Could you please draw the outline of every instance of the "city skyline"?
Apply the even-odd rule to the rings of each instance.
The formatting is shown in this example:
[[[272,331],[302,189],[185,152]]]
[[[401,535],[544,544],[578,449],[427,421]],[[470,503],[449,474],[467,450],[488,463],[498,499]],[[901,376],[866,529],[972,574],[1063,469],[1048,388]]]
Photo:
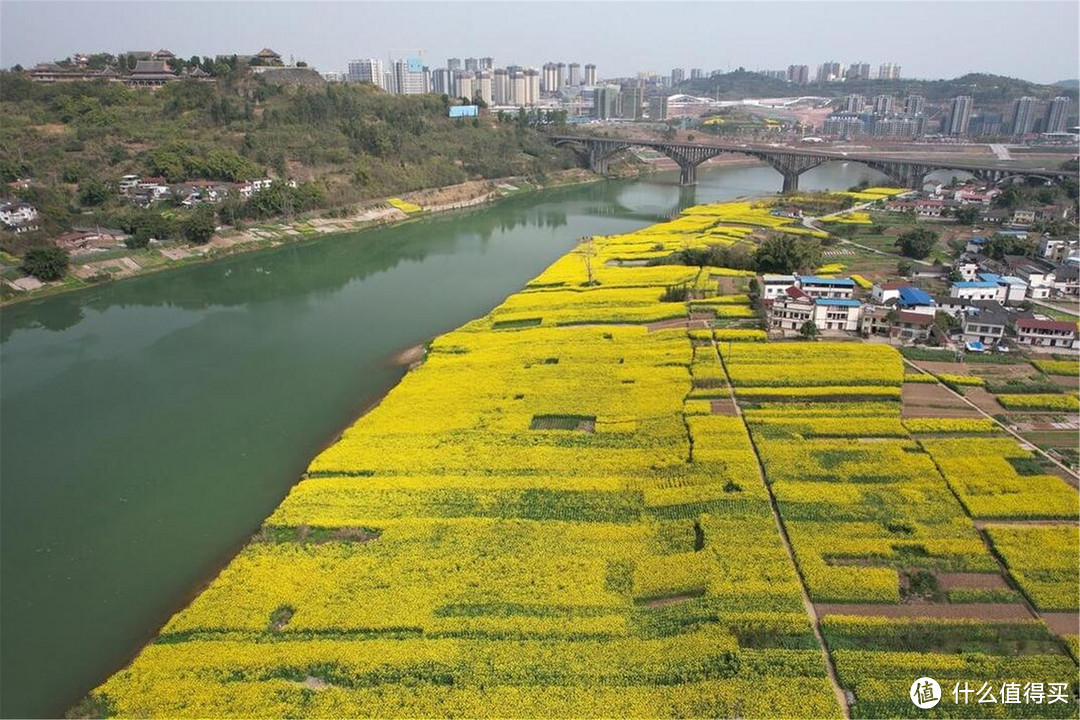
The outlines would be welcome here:
[[[804,3],[671,3],[661,6],[676,19],[692,13],[702,30],[699,48],[657,37],[656,2],[620,6],[618,33],[595,33],[597,25],[610,21],[610,3],[514,2],[513,13],[506,13],[508,3],[342,2],[233,2],[214,5],[218,21],[208,27],[203,14],[190,12],[191,4],[170,2],[131,4],[107,0],[85,3],[6,1],[0,9],[0,66],[31,65],[81,52],[170,49],[182,56],[255,52],[266,46],[325,71],[344,71],[350,59],[419,56],[432,68],[444,66],[448,58],[494,57],[497,65],[514,64],[539,68],[548,61],[596,63],[601,77],[630,77],[641,71],[669,74],[674,68],[714,70],[780,70],[793,64],[810,66],[812,78],[820,65],[828,62],[902,65],[904,78],[950,78],[981,71],[1045,83],[1075,78],[1078,49],[1074,29],[1080,17],[1075,3],[1040,2],[905,4],[889,2],[834,5],[851,9],[847,14],[832,13],[825,29],[805,38],[800,28],[822,14],[821,6]],[[534,27],[545,18],[564,18],[570,8],[578,22],[560,24],[557,34],[522,36],[520,27]],[[1039,46],[1039,53],[1002,52],[984,40],[999,27],[1009,27],[1011,47]],[[730,26],[763,28],[767,21],[772,41],[763,44],[761,33],[725,33]],[[636,32],[652,39],[647,43],[626,43],[626,38]],[[922,5],[934,15],[932,24],[918,10]]]

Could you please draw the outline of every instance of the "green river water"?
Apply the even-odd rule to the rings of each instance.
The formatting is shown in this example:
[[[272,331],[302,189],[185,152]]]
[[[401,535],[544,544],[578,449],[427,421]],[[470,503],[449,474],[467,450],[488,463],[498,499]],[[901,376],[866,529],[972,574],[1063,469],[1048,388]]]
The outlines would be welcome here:
[[[688,204],[777,191],[781,177],[767,166],[702,170],[697,187],[681,190],[669,174],[519,195],[490,206],[359,233],[328,237],[16,305],[0,312],[0,717],[58,717],[86,692],[128,661],[229,559],[285,495],[315,454],[399,379],[404,371],[390,360],[397,353],[486,313],[586,235],[627,232],[669,217]],[[803,188],[845,188],[874,173],[860,166],[832,164],[803,175]]]

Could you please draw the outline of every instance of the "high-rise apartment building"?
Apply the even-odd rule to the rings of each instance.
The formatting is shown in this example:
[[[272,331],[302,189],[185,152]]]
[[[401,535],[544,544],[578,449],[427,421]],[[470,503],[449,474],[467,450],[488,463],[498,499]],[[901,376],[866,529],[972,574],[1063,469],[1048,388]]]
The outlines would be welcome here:
[[[665,95],[658,95],[650,99],[649,112],[649,116],[652,121],[662,121],[667,119],[668,115],[668,97]]]
[[[594,116],[598,119],[607,119],[619,117],[621,113],[620,102],[621,98],[620,87],[613,85],[596,86],[593,92],[594,100]]]
[[[788,80],[795,84],[808,84],[810,80],[809,72],[810,72],[809,66],[805,65],[790,65],[788,69]]]
[[[460,59],[456,58],[451,58],[447,60],[447,69],[452,73],[455,71],[462,69],[462,63]]]
[[[494,70],[494,59],[490,57],[479,58],[479,70]]]
[[[864,80],[870,78],[870,63],[853,63],[850,64],[846,73],[846,78],[850,80]]]
[[[479,68],[479,61],[475,58],[466,58],[464,62],[464,70],[468,72],[476,72]]]
[[[626,119],[639,120],[643,117],[644,92],[641,86],[623,88],[620,94],[620,109],[619,116]]]
[[[835,82],[843,80],[840,62],[829,61],[819,66],[817,77],[817,82],[821,83],[828,82]]]
[[[704,79],[704,73],[701,68],[692,68],[690,71],[690,79],[695,80]]]
[[[451,91],[452,87],[450,71],[445,68],[437,68],[432,71],[432,92],[439,94],[445,94],[452,95]]]
[[[560,61],[557,65],[557,85],[556,90],[562,90],[567,83],[567,73],[566,64]]]
[[[1032,132],[1038,117],[1039,103],[1038,99],[1030,96],[1025,96],[1014,101],[1012,109],[1010,128],[1013,135],[1023,135]]]
[[[878,79],[883,80],[899,80],[900,78],[901,67],[899,64],[889,63],[883,63],[879,65],[878,74]]]
[[[534,68],[527,68],[524,70],[525,84],[525,104],[530,105],[536,105],[540,97],[540,72]]]
[[[492,102],[496,105],[507,105],[512,103],[512,99],[510,81],[508,71],[504,68],[497,68],[493,70],[492,79]]]
[[[883,116],[890,115],[894,113],[895,98],[891,95],[882,94],[875,97],[873,105],[873,111],[875,115]]]
[[[944,134],[956,136],[967,135],[973,109],[973,100],[971,96],[957,96],[951,100],[948,112],[945,117],[942,130]]]
[[[1059,96],[1052,99],[1047,105],[1043,126],[1043,132],[1054,133],[1066,132],[1070,101],[1068,97]]]
[[[487,106],[493,104],[493,82],[492,71],[488,70],[480,70],[475,73],[474,82],[474,98],[477,94]]]
[[[455,74],[454,89],[454,97],[467,98],[470,102],[474,96],[474,73],[466,71],[457,71]]]
[[[568,84],[571,86],[580,86],[582,83],[582,73],[580,64],[575,62],[576,63],[570,63],[568,67]]]
[[[384,70],[382,61],[374,58],[365,58],[349,61],[348,64],[347,81],[352,83],[363,82],[371,83],[381,88],[386,89],[384,82]]]
[[[542,65],[542,90],[546,93],[554,93],[559,89],[558,76],[558,69],[555,63],[549,62]]]
[[[676,86],[684,81],[686,76],[684,69],[680,68],[675,68],[671,70],[671,82],[672,86]]]
[[[925,114],[926,101],[924,97],[916,94],[907,96],[904,101],[904,114],[910,116],[921,115]]]
[[[406,59],[393,61],[390,72],[392,79],[392,85],[391,92],[398,94],[422,94],[428,91],[422,60],[411,57]]]
[[[864,96],[856,94],[850,94],[845,97],[844,102],[844,112],[858,114],[864,112],[866,103]]]
[[[591,63],[584,66],[584,85],[589,86],[595,86],[597,83],[597,72],[596,65]]]

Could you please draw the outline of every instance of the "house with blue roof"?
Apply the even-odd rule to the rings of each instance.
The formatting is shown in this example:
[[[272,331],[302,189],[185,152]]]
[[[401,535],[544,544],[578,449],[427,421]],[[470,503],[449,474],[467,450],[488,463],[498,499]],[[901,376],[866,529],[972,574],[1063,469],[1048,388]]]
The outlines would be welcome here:
[[[927,292],[913,285],[907,285],[898,289],[898,305],[900,309],[909,312],[913,312],[931,315],[935,315],[937,308],[937,303]]]
[[[788,287],[786,291],[775,299],[769,307],[769,328],[783,333],[798,334],[804,324],[811,320],[821,332],[858,332],[861,317],[862,303],[854,298],[830,297],[813,297],[799,287]]]
[[[966,252],[973,253],[978,253],[982,252],[988,240],[986,237],[976,236],[969,239],[965,247]]]
[[[798,288],[811,297],[816,298],[850,298],[854,295],[855,283],[851,278],[829,278],[809,275],[798,277]]]

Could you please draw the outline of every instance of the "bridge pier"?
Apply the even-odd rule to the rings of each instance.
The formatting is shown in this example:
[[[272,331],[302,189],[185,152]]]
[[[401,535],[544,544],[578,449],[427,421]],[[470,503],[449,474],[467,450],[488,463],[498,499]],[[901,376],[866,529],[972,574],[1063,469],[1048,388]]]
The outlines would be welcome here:
[[[691,186],[696,185],[696,171],[697,165],[695,164],[685,163],[687,164],[680,164],[680,186]]]
[[[794,171],[783,172],[783,184],[782,191],[784,194],[793,193],[798,190],[798,180],[801,173]]]

